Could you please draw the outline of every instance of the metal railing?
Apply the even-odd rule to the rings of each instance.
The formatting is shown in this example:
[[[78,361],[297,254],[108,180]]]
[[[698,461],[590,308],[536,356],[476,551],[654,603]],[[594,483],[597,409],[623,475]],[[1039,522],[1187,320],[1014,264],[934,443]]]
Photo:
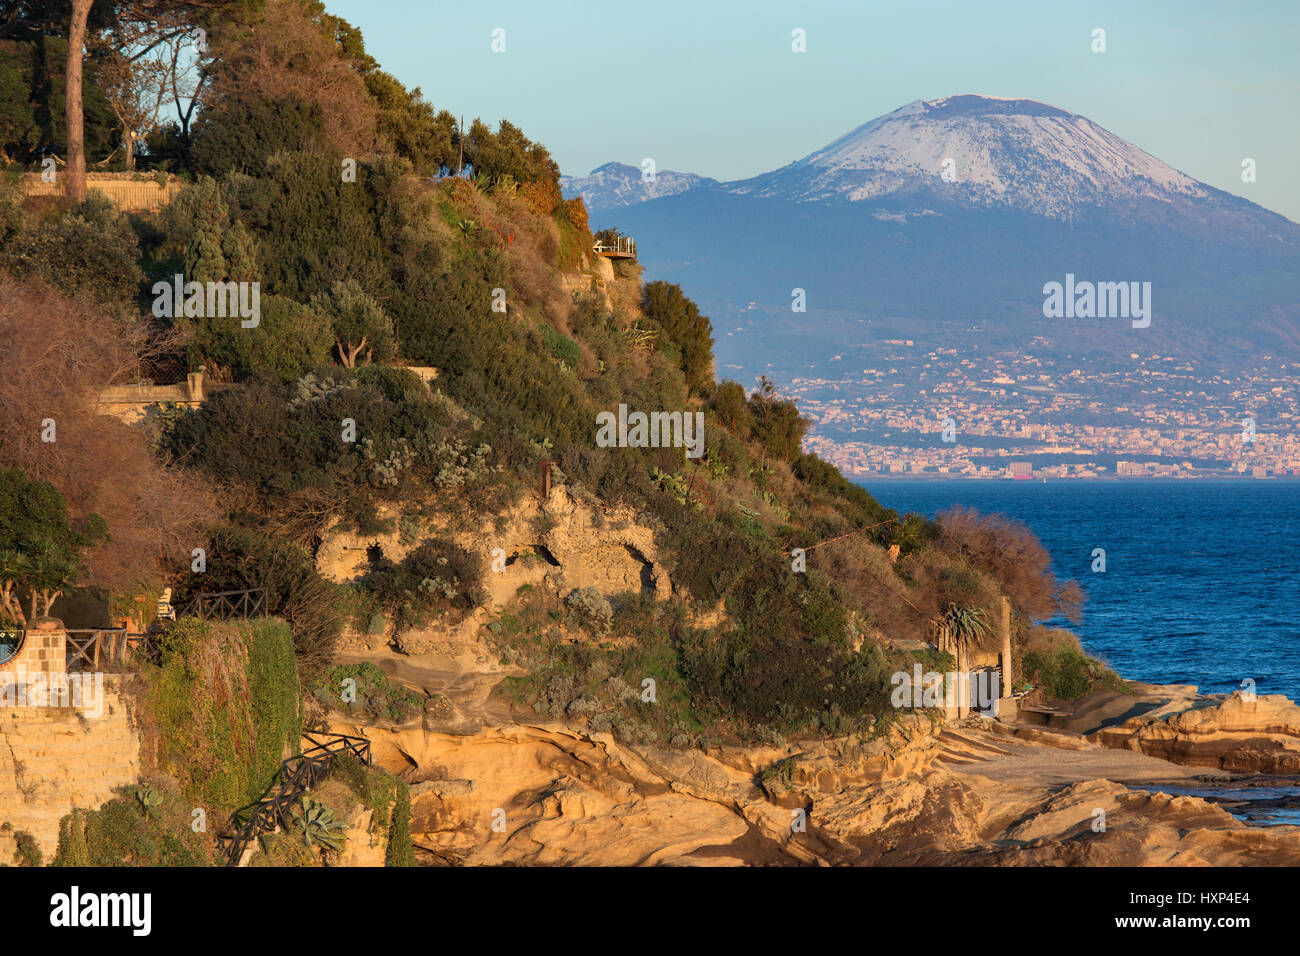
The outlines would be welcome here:
[[[635,240],[627,236],[617,236],[613,242],[597,240],[594,245],[594,251],[599,254],[634,257],[636,253],[636,245]]]

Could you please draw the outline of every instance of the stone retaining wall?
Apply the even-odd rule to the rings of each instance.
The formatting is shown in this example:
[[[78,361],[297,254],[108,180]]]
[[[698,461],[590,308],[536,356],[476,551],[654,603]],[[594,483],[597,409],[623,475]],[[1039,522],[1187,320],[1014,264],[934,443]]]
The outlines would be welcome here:
[[[87,179],[87,193],[99,191],[120,209],[130,212],[156,212],[161,210],[181,187],[180,180],[169,180],[165,186],[151,178],[140,180],[129,178],[130,174],[88,174]],[[39,174],[28,174],[23,177],[23,196],[63,196],[66,174],[60,171],[53,183],[43,181]]]
[[[95,809],[113,797],[115,788],[136,783],[140,774],[140,739],[132,723],[119,675],[84,675],[88,681],[79,706],[51,706],[44,693],[35,695],[36,705],[28,695],[33,675],[61,675],[65,672],[66,636],[61,626],[31,628],[18,655],[0,667],[0,753],[0,824],[7,823],[12,828],[0,833],[0,863],[13,862],[16,845],[15,834],[25,831],[33,836],[47,864],[57,850],[60,820],[74,808]]]

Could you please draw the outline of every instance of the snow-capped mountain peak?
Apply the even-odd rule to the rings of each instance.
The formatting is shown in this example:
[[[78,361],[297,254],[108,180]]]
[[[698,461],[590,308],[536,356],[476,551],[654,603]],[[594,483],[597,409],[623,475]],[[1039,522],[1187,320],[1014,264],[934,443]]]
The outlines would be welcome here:
[[[982,205],[1007,205],[1055,218],[1068,218],[1077,207],[1140,199],[1202,198],[1208,193],[1194,180],[1083,117],[1038,101],[967,94],[912,102],[853,130],[823,148],[779,170],[728,186],[734,193],[799,201],[872,199],[899,192],[939,190],[946,198]]]
[[[703,186],[717,185],[718,181],[690,173],[682,173],[669,170],[656,170],[650,178],[638,167],[611,161],[598,167],[585,177],[562,176],[560,183],[564,195],[569,198],[582,195],[589,209],[611,209],[673,195]]]

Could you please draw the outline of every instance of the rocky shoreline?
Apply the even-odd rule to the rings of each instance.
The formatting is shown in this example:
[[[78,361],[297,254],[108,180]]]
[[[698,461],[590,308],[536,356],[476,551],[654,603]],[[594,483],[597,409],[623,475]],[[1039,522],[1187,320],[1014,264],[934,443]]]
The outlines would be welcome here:
[[[412,787],[412,836],[424,864],[441,865],[1263,865],[1300,865],[1300,825],[1254,825],[1231,812],[1252,801],[1221,796],[1222,789],[1270,785],[1269,798],[1286,802],[1300,780],[1300,707],[1282,696],[1207,696],[1186,685],[1129,684],[1129,694],[1101,690],[1076,702],[1070,716],[1006,724],[977,716],[953,723],[910,712],[870,743],[844,738],[789,743],[785,747],[682,749],[628,744],[601,733],[519,712],[490,693],[504,673],[459,673],[449,662],[388,655],[379,664],[404,682],[440,695],[440,708],[405,726],[355,723],[335,714],[333,730],[368,734],[378,762],[408,778]],[[1188,794],[1214,787],[1212,798]]]

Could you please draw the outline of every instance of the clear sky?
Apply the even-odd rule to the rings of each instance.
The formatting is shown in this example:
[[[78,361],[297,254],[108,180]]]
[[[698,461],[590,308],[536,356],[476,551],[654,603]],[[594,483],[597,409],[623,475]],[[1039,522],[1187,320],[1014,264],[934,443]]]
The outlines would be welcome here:
[[[1119,0],[1115,2],[922,0],[889,2],[836,0],[616,0],[578,3],[567,0],[325,0],[328,10],[362,28],[369,52],[408,86],[418,86],[435,106],[493,123],[504,116],[549,148],[566,174],[581,175],[611,159],[636,165],[651,156],[660,170],[675,168],[728,181],[764,172],[804,156],[860,124],[912,101],[962,93],[1033,98],[1082,114],[1183,172],[1300,221],[1300,0]],[[1242,159],[1256,159],[1256,183],[1241,182]],[[806,30],[806,53],[791,52],[791,30]],[[1092,52],[1095,28],[1105,29],[1106,53]],[[493,29],[505,30],[505,53],[492,52]]]

